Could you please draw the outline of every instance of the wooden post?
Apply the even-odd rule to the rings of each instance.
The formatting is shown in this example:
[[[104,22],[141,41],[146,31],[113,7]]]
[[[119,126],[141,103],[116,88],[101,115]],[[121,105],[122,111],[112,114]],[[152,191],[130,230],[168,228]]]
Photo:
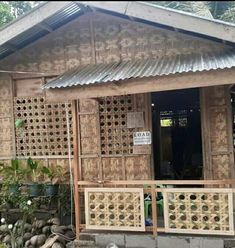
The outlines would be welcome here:
[[[13,80],[11,76],[11,98],[12,96],[11,108],[12,114],[11,112],[12,126],[12,142],[13,152],[12,150],[13,157],[16,157],[16,136],[15,125],[14,108],[14,97],[16,96],[15,85]]]
[[[154,237],[157,236],[157,205],[156,196],[155,187],[156,187],[155,185],[151,185],[151,190],[152,206],[152,217],[153,229],[153,233]]]
[[[74,170],[74,194],[75,214],[75,220],[76,234],[76,238],[79,239],[80,229],[80,193],[78,189],[78,181],[80,177],[79,172],[79,164],[78,151],[79,147],[78,138],[78,132],[79,130],[78,125],[77,106],[77,102],[75,99],[72,103],[72,111],[73,129],[73,133],[74,153],[74,158],[73,162]]]

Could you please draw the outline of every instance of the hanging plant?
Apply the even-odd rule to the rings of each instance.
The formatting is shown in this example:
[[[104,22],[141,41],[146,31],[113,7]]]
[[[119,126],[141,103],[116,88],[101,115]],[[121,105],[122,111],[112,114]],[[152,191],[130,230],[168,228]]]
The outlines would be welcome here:
[[[18,128],[22,128],[23,127],[25,123],[24,120],[18,119],[15,121],[15,127]]]

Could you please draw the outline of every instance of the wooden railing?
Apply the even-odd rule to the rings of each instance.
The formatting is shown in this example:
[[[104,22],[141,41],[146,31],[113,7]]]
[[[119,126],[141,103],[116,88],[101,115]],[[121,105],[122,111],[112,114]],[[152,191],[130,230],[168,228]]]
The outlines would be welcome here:
[[[78,190],[79,194],[90,188],[108,188],[106,189],[121,188],[134,188],[143,189],[143,193],[150,196],[151,200],[151,213],[152,226],[146,226],[144,231],[152,232],[155,237],[158,232],[173,233],[178,233],[230,235],[234,235],[233,216],[233,197],[235,180],[138,180],[128,181],[78,181]],[[158,226],[158,201],[156,195],[162,192],[163,198],[164,226]],[[79,230],[84,229],[86,225],[79,223]],[[111,229],[115,231],[115,226]],[[173,188],[169,188],[169,186],[173,186]],[[164,187],[159,187],[160,184]]]

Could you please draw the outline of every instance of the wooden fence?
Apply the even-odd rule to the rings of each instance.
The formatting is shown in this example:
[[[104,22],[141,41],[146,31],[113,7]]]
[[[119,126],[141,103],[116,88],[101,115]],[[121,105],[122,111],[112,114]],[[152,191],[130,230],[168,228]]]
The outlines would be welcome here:
[[[86,224],[81,224],[80,207],[80,202],[78,205],[76,220],[77,230],[77,235],[83,229],[87,229],[123,231],[141,231],[152,232],[155,237],[158,232],[171,233],[203,234],[224,235],[234,235],[233,210],[233,197],[235,180],[141,180],[137,181],[78,181],[78,198],[85,197],[85,206]],[[164,221],[164,226],[158,224]],[[160,217],[158,211],[162,212]],[[148,226],[150,219],[152,223]]]

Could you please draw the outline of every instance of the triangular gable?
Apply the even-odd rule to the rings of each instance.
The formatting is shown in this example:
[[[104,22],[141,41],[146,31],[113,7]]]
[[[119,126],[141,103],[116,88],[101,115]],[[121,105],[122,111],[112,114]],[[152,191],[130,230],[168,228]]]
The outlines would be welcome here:
[[[235,40],[235,25],[217,20],[206,19],[192,14],[159,6],[153,5],[148,2],[144,2],[104,1],[100,2],[96,1],[92,1],[88,2],[84,1],[75,1],[59,2],[49,1],[40,5],[25,15],[17,19],[0,30],[0,59],[8,56],[18,50],[34,42],[40,38],[47,35],[77,17],[90,12],[96,12],[107,13],[113,16],[119,16],[126,19],[159,27],[172,30],[177,30],[177,32],[186,33],[197,37],[201,37],[234,46]]]
[[[60,74],[69,69],[82,65],[100,63],[111,63],[120,61],[135,60],[183,54],[196,54],[205,53],[213,51],[219,52],[228,50],[230,48],[225,45],[167,30],[157,28],[104,14],[96,13],[91,13],[81,17],[41,39],[27,47],[20,50],[0,62],[1,69],[13,69],[19,71],[24,71],[43,72],[56,74]]]

